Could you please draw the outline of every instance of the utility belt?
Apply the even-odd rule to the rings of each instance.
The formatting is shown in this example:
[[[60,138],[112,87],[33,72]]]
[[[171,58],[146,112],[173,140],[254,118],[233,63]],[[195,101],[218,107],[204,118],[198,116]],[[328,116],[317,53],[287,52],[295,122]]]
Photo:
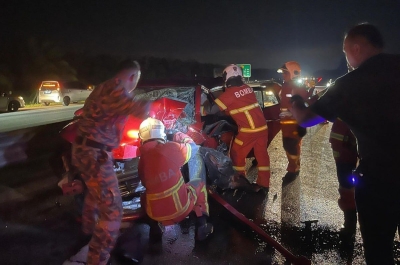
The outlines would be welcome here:
[[[95,141],[82,136],[77,136],[75,140],[75,143],[80,145],[84,145],[90,147],[100,149],[109,152],[111,152],[114,148],[109,146]]]

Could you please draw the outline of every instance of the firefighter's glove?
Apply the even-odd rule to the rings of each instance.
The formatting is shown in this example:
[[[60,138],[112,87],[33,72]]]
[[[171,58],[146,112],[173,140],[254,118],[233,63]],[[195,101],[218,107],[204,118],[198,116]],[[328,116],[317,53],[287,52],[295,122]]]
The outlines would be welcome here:
[[[175,129],[168,129],[165,131],[166,135],[166,139],[169,141],[173,141],[174,137],[174,135],[179,131]]]
[[[183,143],[194,143],[194,142],[191,137],[181,132],[176,132],[174,135],[173,140],[174,142]]]

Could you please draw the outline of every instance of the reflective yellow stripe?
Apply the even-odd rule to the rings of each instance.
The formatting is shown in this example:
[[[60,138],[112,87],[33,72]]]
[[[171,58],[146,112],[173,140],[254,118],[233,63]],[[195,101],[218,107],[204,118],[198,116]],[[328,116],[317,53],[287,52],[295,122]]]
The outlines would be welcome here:
[[[330,133],[330,138],[335,139],[341,141],[345,140],[344,139],[344,135],[335,133],[333,132]]]
[[[254,129],[255,127],[254,122],[252,118],[252,117],[248,111],[245,111],[244,113],[246,116],[248,122],[250,126],[250,128]]]
[[[297,155],[292,155],[288,153],[286,153],[289,158],[292,159],[297,159],[300,157]]]
[[[333,150],[333,154],[334,158],[336,158],[340,157],[340,152],[336,151]]]
[[[200,108],[200,112],[201,116],[206,116],[205,109],[204,111],[204,106],[201,106]]]
[[[223,110],[227,109],[227,107],[221,100],[217,99],[216,98],[214,102]]]
[[[259,166],[261,167],[257,167],[259,171],[270,171],[270,167],[268,166]]]
[[[229,113],[232,115],[234,115],[240,113],[244,113],[249,124],[251,129],[255,129],[254,121],[249,111],[255,108],[259,107],[259,104],[257,103],[256,103],[240,108],[231,110]]]
[[[190,200],[188,198],[188,200],[184,206],[181,205],[181,202],[179,197],[178,190],[184,185],[184,181],[182,177],[181,177],[177,184],[165,191],[160,193],[154,193],[152,194],[146,193],[146,198],[148,207],[147,211],[148,215],[152,218],[156,218],[159,221],[169,221],[177,217],[178,217],[189,208],[190,204]],[[150,207],[150,201],[153,200],[158,200],[163,199],[168,197],[172,196],[174,202],[175,208],[177,211],[171,215],[159,217],[160,216],[154,216]]]
[[[288,108],[280,108],[280,111],[285,112],[289,111],[288,110]]]
[[[241,171],[245,171],[245,166],[241,167],[235,166],[233,166],[233,169],[240,172]]]
[[[190,160],[192,149],[190,144],[185,144],[187,148],[187,152],[185,162],[186,163]]]
[[[239,145],[243,145],[243,141],[240,140],[236,138],[235,137],[234,142]]]
[[[298,124],[296,120],[282,120],[281,119],[280,124]]]
[[[157,193],[146,193],[146,198],[149,200],[157,200],[165,198],[170,196],[177,192],[179,189],[184,183],[184,181],[182,177],[181,177],[177,184],[176,184],[170,188],[163,192]]]
[[[256,103],[240,108],[231,110],[229,113],[232,115],[243,112],[248,111],[257,107],[259,107],[259,104],[257,103]]]
[[[265,124],[264,126],[256,128],[240,128],[239,132],[240,130],[240,132],[251,133],[259,132],[265,130],[269,129],[268,128],[267,124],[266,126]]]
[[[196,191],[194,187],[190,185],[188,185],[188,187],[191,191],[195,199],[196,202],[197,200],[197,195]]]
[[[209,214],[209,204],[207,202],[207,198],[208,194],[206,189],[206,185],[203,185],[202,189],[201,190],[201,191],[204,195],[205,200],[206,198],[206,204],[205,202],[206,210],[205,208],[206,214]]]
[[[166,216],[158,217],[160,216],[154,216],[151,212],[147,212],[150,218],[153,218],[157,220],[158,221],[170,221],[178,217],[188,209],[190,205],[190,200],[187,200],[187,202],[185,206],[181,208],[177,208],[175,204],[175,206],[177,210],[177,212],[173,214]]]

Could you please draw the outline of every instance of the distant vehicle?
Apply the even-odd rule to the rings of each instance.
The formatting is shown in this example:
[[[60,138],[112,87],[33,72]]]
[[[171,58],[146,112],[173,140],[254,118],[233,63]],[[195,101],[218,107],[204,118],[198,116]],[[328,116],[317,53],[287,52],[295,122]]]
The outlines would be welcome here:
[[[84,101],[89,96],[93,89],[91,87],[87,86],[83,83],[78,81],[60,82],[56,81],[43,81],[39,89],[39,93],[38,97],[39,103],[49,106],[51,102],[52,103],[61,103],[65,106],[68,106],[71,102],[76,103],[80,101]]]
[[[0,111],[5,112],[10,111],[8,112],[13,112],[18,111],[19,108],[21,108],[25,107],[25,102],[22,96],[14,96],[10,94],[3,92],[1,93],[0,94]]]

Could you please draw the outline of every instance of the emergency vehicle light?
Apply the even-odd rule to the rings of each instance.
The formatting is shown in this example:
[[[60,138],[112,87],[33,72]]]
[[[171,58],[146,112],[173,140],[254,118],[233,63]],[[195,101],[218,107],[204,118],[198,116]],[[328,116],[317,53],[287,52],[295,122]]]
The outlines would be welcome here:
[[[139,137],[139,131],[137,130],[130,130],[128,131],[127,132],[127,136],[130,138],[134,139],[138,139]]]

